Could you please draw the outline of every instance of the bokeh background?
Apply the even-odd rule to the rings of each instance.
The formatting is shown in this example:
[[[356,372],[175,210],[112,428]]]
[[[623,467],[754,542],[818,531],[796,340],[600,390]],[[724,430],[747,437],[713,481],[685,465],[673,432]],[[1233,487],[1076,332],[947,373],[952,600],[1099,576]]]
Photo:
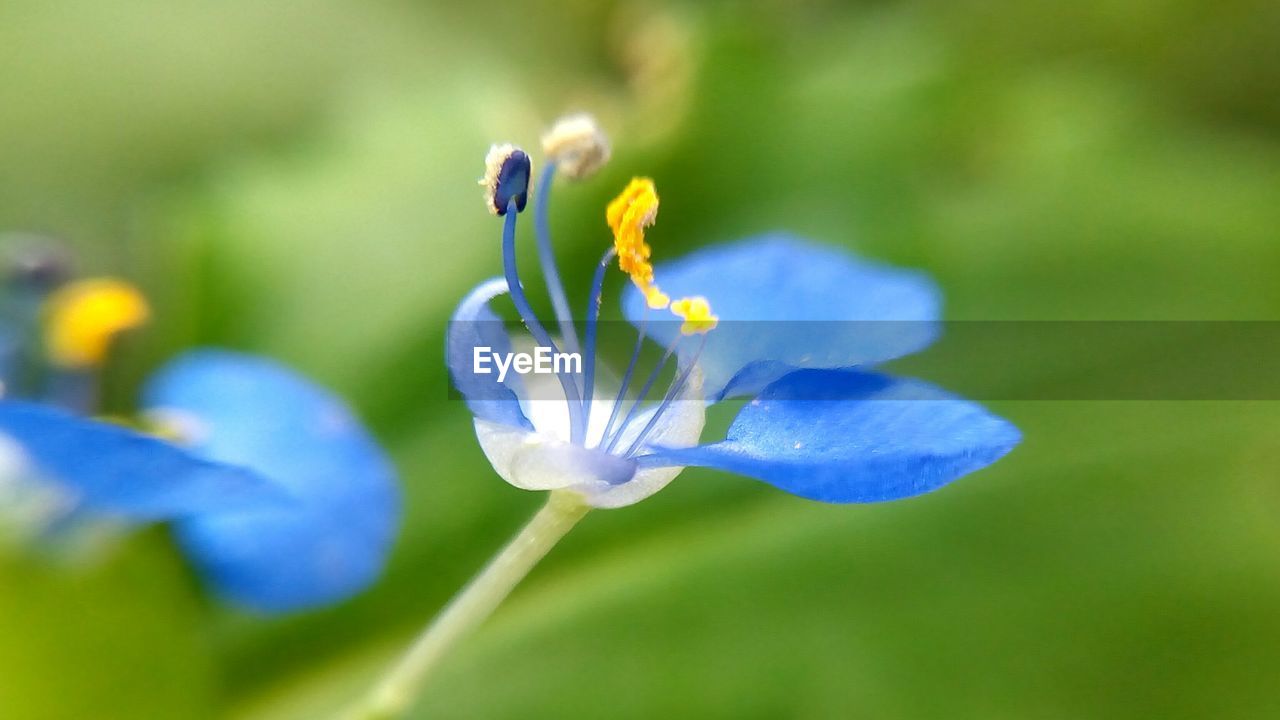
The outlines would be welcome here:
[[[394,0],[64,0],[0,2],[0,228],[48,233],[72,244],[84,273],[117,273],[143,286],[156,308],[154,322],[121,346],[109,369],[108,408],[127,412],[139,380],[179,349],[204,343],[264,353],[289,363],[344,394],[391,450],[405,478],[407,518],[388,573],[369,593],[333,609],[282,618],[258,618],[209,601],[160,528],[127,537],[81,563],[11,553],[0,559],[0,716],[7,718],[221,718],[277,720],[323,717],[359,692],[540,501],[496,479],[473,441],[466,407],[449,399],[441,352],[446,317],[463,291],[498,270],[498,226],[482,208],[475,182],[488,143],[510,140],[535,149],[542,128],[564,110],[593,110],[615,140],[615,160],[592,182],[557,188],[553,225],[571,292],[584,298],[590,268],[607,241],[602,206],[633,173],[656,177],[664,206],[651,238],[658,256],[779,227],[933,273],[945,289],[950,320],[1280,320],[1280,5],[1268,0],[945,1],[433,4]],[[434,680],[414,718],[1280,718],[1280,405],[1267,402],[1017,401],[1073,380],[1092,350],[1082,346],[1074,360],[1056,349],[1021,348],[1016,364],[972,356],[944,370],[1010,392],[990,405],[1024,429],[1025,443],[1001,463],[930,496],[879,506],[823,507],[738,478],[695,470],[638,507],[592,514]],[[1098,369],[1139,376],[1168,358],[1156,347]],[[1275,359],[1214,369],[1245,377],[1274,378]],[[928,353],[910,369],[929,378]]]

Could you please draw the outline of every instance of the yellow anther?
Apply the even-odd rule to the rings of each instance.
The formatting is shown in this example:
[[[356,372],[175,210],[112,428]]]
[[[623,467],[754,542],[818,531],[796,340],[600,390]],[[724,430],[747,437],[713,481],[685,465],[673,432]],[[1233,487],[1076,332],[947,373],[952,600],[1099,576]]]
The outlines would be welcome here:
[[[705,297],[699,296],[681,298],[670,303],[670,312],[684,320],[679,331],[684,335],[705,334],[715,328],[718,323],[719,318],[711,312],[710,304]]]
[[[46,349],[51,362],[62,367],[75,368],[87,368],[99,365],[104,361],[111,339],[119,333],[138,326],[149,318],[149,307],[140,292],[130,284],[114,279],[102,278],[71,282],[56,291],[46,300],[44,333]]]
[[[642,290],[647,302],[648,306],[653,309],[659,309],[666,308],[670,303],[670,297],[659,289],[656,285],[650,285]]]
[[[666,308],[671,300],[654,285],[653,267],[650,262],[651,248],[645,241],[645,229],[654,223],[659,203],[659,199],[652,180],[645,178],[634,178],[622,192],[607,206],[606,219],[614,235],[614,241],[620,269],[631,277],[632,281],[644,294],[650,308],[659,309]]]

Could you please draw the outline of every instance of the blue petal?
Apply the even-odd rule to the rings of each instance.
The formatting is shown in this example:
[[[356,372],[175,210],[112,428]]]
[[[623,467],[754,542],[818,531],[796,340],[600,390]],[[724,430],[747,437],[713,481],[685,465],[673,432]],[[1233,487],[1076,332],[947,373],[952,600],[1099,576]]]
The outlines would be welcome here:
[[[173,519],[209,512],[234,511],[265,506],[286,507],[291,503],[289,495],[266,479],[249,470],[206,460],[163,440],[114,425],[78,417],[56,408],[24,402],[0,401],[0,433],[16,441],[40,475],[75,494],[80,508],[138,521]]]
[[[492,299],[509,291],[505,278],[493,278],[482,283],[472,290],[457,307],[450,322],[446,340],[446,361],[455,386],[465,399],[475,418],[529,430],[534,428],[521,411],[514,385],[518,380],[517,373],[509,373],[506,384],[498,382],[496,373],[475,373],[475,348],[488,347],[494,353],[502,354],[511,352],[511,342],[504,325],[487,305]]]
[[[784,234],[774,234],[706,249],[655,268],[656,283],[672,297],[704,295],[722,323],[709,334],[700,362],[706,373],[706,394],[711,400],[754,394],[769,383],[797,368],[843,368],[876,364],[923,349],[937,337],[941,302],[938,288],[925,274],[859,260],[843,250],[813,244]],[[677,337],[678,322],[656,322],[650,310],[649,332],[665,346]],[[635,324],[645,314],[643,298],[630,286],[624,299],[624,314]]]
[[[296,500],[291,506],[197,516],[174,526],[180,544],[208,581],[224,596],[247,606],[269,611],[283,611],[330,603],[354,594],[380,576],[399,524],[400,498],[395,472],[383,452],[341,400],[281,366],[267,360],[227,352],[206,350],[188,353],[168,365],[149,381],[144,404],[159,417],[171,419],[191,437],[191,450],[211,459],[250,467],[289,491]]]
[[[769,386],[739,413],[723,442],[686,449],[666,449],[641,460],[643,466],[674,465],[713,467],[757,478],[796,495],[825,502],[874,502],[903,498],[931,491],[1004,456],[1021,440],[1016,427],[972,402],[967,402],[923,382],[854,371],[803,370],[794,372]]]

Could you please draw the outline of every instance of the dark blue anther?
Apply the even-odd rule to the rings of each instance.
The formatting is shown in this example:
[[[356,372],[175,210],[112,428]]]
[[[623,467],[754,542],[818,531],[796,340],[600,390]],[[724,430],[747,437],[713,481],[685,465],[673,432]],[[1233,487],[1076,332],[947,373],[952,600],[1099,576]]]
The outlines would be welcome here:
[[[523,211],[527,202],[531,171],[531,162],[529,156],[521,150],[516,149],[504,160],[498,173],[494,195],[494,206],[498,215],[505,215],[509,203],[514,200],[517,212]]]

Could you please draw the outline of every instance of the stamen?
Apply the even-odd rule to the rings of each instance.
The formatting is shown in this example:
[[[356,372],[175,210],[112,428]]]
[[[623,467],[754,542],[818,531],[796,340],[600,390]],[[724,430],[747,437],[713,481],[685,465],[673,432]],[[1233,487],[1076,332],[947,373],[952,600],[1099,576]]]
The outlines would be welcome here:
[[[627,392],[647,336],[648,307],[645,307],[638,328],[638,333],[635,345],[626,369],[621,381],[620,388],[615,400],[610,416],[601,435],[600,445],[608,438],[611,429],[618,416],[625,401]]]
[[[609,265],[616,251],[611,247],[602,257],[596,269],[588,302],[585,336],[584,380],[583,401],[585,406],[584,415],[584,426],[590,429],[590,419],[593,405],[596,355],[596,336],[601,304],[603,282]]]
[[[99,366],[104,360],[111,341],[120,332],[137,327],[149,318],[149,307],[140,292],[132,286],[119,280],[105,278],[79,281],[63,286],[46,300],[45,333],[46,350],[53,364],[66,368],[89,368]]]
[[[519,209],[517,198],[511,197],[506,208],[502,243],[504,274],[507,281],[509,294],[518,313],[538,344],[549,349],[554,353],[560,352],[553,340],[536,317],[520,283],[515,254],[515,232]],[[582,421],[582,406],[578,387],[575,381],[565,373],[557,372],[557,377],[564,391],[569,413],[571,442],[581,444],[585,430]]]
[[[719,318],[712,313],[709,303],[705,297],[699,296],[681,298],[671,303],[670,309],[673,314],[684,320],[679,331],[684,335],[700,334],[705,335],[717,326]]]
[[[623,455],[626,458],[630,458],[642,445],[672,401],[683,391],[693,370],[701,355],[706,343],[706,335],[704,334],[698,349],[678,378],[674,380],[664,398],[649,420],[636,437]]]
[[[671,303],[670,308],[671,312],[683,320],[680,330],[682,336],[697,334],[702,335],[702,339],[696,352],[679,377],[673,382],[666,395],[644,428],[638,434],[623,457],[630,457],[639,447],[672,401],[683,389],[706,344],[707,334],[718,324],[718,317],[712,314],[709,303],[704,296],[684,297]]]
[[[667,348],[663,356],[651,372],[621,423],[606,447],[606,452],[611,452],[627,426],[628,426],[660,375],[670,357],[673,355],[682,337],[677,337]]]
[[[549,224],[549,205],[550,191],[557,168],[557,162],[551,161],[546,164],[540,177],[539,190],[535,197],[535,205],[534,216],[539,260],[543,271],[543,276],[563,340],[569,352],[579,353],[580,349],[569,303],[559,274],[552,243]]]
[[[607,206],[606,220],[614,235],[620,269],[629,275],[636,286],[645,296],[647,305],[654,309],[666,308],[670,300],[654,283],[653,267],[650,262],[651,248],[645,241],[644,230],[655,222],[659,201],[653,182],[647,178],[634,178],[624,190]]]
[[[539,256],[543,269],[543,275],[564,342],[570,352],[579,353],[580,349],[571,311],[555,260],[549,224],[549,199],[554,177],[557,171],[572,180],[583,179],[598,170],[609,158],[610,150],[607,140],[593,118],[587,113],[560,118],[542,138],[542,146],[548,162],[541,175],[539,182],[540,191],[535,198],[535,224]],[[586,402],[590,402],[591,394],[584,386]]]
[[[583,179],[593,174],[609,160],[611,149],[607,139],[592,116],[587,113],[561,117],[541,139],[543,150],[548,159],[559,165],[562,173],[573,180]]]
[[[485,159],[486,171],[478,183],[484,187],[484,197],[490,212],[500,216],[506,214],[510,205],[514,203],[516,212],[523,211],[527,202],[531,172],[531,161],[525,152],[510,144],[492,145]]]

